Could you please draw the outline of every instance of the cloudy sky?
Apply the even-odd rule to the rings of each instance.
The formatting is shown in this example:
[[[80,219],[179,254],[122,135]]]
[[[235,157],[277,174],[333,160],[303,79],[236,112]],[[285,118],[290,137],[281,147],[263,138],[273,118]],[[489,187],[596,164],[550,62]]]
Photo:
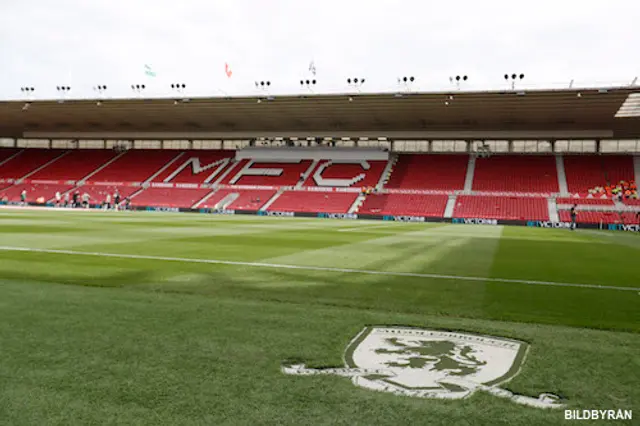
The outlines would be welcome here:
[[[468,74],[467,89],[505,88],[504,73],[525,73],[521,87],[566,87],[573,78],[575,87],[602,84],[629,84],[640,71],[640,0],[538,0],[534,1],[470,0],[445,1],[413,0],[113,0],[0,0],[0,99],[21,98],[20,86],[34,86],[36,98],[56,98],[56,85],[71,85],[73,97],[93,97],[96,84],[107,84],[109,97],[131,96],[131,84],[146,83],[148,96],[172,96],[171,83],[186,83],[188,96],[258,94],[253,81],[271,80],[273,94],[301,92],[300,79],[313,78],[308,69],[311,61],[315,62],[317,85],[314,92],[346,92],[346,77],[366,77],[362,91],[398,90],[397,77],[415,75],[413,90],[449,90],[449,76]],[[150,64],[157,77],[145,76],[144,65]],[[225,74],[225,63],[230,65],[232,77]]]

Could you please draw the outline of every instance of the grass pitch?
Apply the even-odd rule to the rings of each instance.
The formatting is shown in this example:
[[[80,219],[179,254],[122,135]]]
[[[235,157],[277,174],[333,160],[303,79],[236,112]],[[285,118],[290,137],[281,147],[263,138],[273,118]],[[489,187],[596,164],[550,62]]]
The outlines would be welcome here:
[[[479,392],[467,399],[450,401],[411,398],[361,389],[345,378],[329,376],[295,377],[282,375],[279,364],[286,359],[301,359],[313,366],[341,366],[345,346],[367,324],[392,324],[482,333],[527,341],[532,346],[520,374],[503,387],[530,396],[549,391],[565,397],[569,409],[634,409],[634,423],[640,415],[640,308],[639,236],[634,234],[507,227],[193,215],[188,214],[19,211],[0,210],[0,424],[29,425],[147,424],[152,425],[213,424],[310,424],[549,425],[566,423],[562,410],[546,411],[522,406]]]

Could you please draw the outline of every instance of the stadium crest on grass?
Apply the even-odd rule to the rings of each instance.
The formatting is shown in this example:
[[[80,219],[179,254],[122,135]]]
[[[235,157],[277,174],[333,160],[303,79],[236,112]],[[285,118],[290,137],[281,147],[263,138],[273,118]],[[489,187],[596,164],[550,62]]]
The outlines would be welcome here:
[[[468,397],[476,391],[483,391],[525,405],[542,408],[555,408],[563,406],[556,395],[544,393],[537,398],[514,394],[497,386],[514,377],[519,372],[529,346],[524,342],[497,337],[465,333],[413,328],[373,326],[366,328],[353,339],[346,349],[344,357],[346,368],[307,368],[304,364],[288,363],[282,365],[282,372],[292,375],[314,375],[325,374],[351,377],[354,384],[368,389],[424,398],[457,399]]]

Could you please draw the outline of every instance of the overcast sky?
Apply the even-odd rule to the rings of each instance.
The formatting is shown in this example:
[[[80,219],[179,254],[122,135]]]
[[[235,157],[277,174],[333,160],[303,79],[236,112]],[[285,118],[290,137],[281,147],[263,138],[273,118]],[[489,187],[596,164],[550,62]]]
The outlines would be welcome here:
[[[172,96],[170,83],[186,83],[188,96],[256,94],[254,80],[271,80],[273,94],[301,92],[299,79],[313,78],[308,68],[311,61],[315,63],[318,84],[314,92],[346,92],[346,77],[366,77],[362,91],[398,90],[397,77],[415,75],[414,91],[450,90],[449,76],[468,74],[467,89],[504,88],[504,73],[525,73],[524,87],[566,87],[573,78],[576,86],[603,84],[629,84],[640,71],[640,0],[542,0],[530,1],[466,0],[446,1],[412,0],[99,0],[0,0],[0,99],[22,98],[20,86],[34,86],[36,99],[57,97],[56,85],[71,85],[73,97],[93,97],[96,84],[107,84],[109,97],[131,96],[130,84],[147,83],[149,96]],[[157,77],[145,76],[144,65],[149,63]],[[225,63],[230,65],[232,77],[225,74]]]

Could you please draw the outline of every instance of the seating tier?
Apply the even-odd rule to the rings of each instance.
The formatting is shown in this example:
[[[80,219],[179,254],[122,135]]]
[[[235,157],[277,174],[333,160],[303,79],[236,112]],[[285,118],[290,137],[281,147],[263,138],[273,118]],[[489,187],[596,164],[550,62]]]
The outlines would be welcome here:
[[[448,199],[448,195],[397,194],[370,194],[358,211],[362,214],[391,215],[403,215],[433,217],[443,217]]]
[[[480,218],[514,220],[549,220],[548,203],[547,198],[515,197],[481,196],[463,196],[457,197],[454,213],[454,217],[461,218]]]
[[[389,180],[385,187],[395,189],[420,189],[443,190],[463,190],[469,159],[468,155],[437,155],[415,154],[405,154],[399,156],[398,160],[394,167]]]
[[[346,213],[354,202],[358,195],[357,193],[324,192],[320,192],[284,191],[267,210],[273,211],[304,212]]]
[[[506,156],[494,156],[487,158],[477,158],[472,189],[476,191],[517,192],[548,193],[557,193],[559,189],[555,158],[551,156],[518,156],[508,155]]]

